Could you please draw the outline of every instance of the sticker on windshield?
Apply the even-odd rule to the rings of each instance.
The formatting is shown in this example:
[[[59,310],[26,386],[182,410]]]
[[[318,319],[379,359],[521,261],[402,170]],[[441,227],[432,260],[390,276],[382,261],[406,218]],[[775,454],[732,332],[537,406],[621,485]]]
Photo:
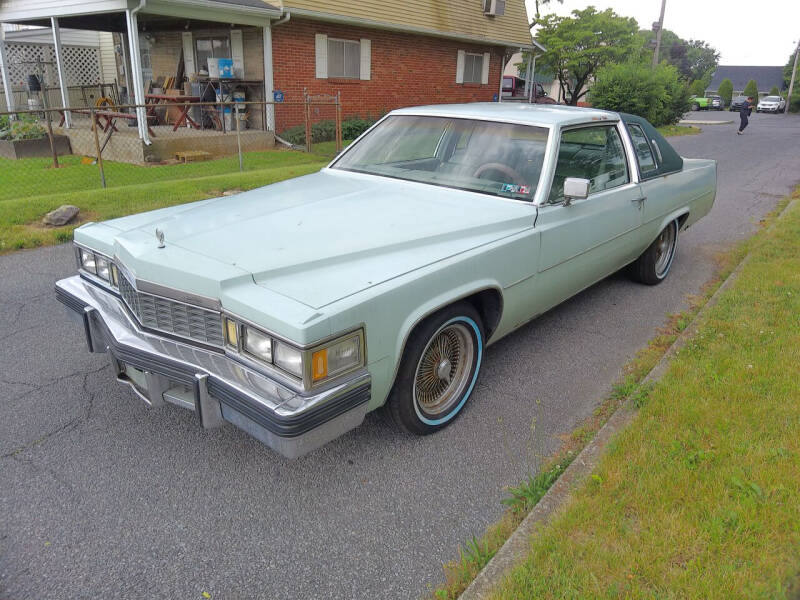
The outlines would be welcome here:
[[[521,185],[509,183],[505,183],[501,185],[501,192],[513,193],[520,194],[530,194],[530,186],[526,185]]]

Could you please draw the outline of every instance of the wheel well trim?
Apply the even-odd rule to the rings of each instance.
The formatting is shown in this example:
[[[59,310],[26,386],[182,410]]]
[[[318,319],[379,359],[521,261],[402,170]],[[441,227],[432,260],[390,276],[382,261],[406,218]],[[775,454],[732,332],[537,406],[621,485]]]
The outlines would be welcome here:
[[[678,227],[679,232],[683,229],[683,225],[688,221],[690,211],[689,207],[681,207],[663,217],[658,229],[658,234],[660,234],[668,224],[678,219],[679,229]]]
[[[397,349],[389,389],[393,387],[398,373],[400,364],[410,335],[420,323],[448,306],[488,291],[496,292],[499,298],[498,317],[493,330],[493,334],[502,317],[504,305],[504,299],[501,286],[495,282],[467,287],[460,293],[435,300],[429,305],[420,310],[411,313],[402,325],[403,333],[402,341]],[[485,333],[484,341],[487,347],[492,334]]]

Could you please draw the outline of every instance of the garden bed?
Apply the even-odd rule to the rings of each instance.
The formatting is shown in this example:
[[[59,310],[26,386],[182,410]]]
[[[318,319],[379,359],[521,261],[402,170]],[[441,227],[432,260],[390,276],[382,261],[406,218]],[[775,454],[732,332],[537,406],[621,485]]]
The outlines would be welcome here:
[[[15,159],[51,156],[52,152],[48,136],[36,139],[8,140],[0,140],[0,157]],[[56,151],[59,156],[72,153],[68,137],[61,135],[54,135],[54,142]]]

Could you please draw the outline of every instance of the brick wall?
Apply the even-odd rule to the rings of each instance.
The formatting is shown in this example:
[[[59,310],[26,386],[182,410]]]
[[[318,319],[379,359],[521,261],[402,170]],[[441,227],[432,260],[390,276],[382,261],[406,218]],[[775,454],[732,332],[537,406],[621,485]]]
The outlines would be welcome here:
[[[311,94],[335,94],[341,92],[344,118],[355,115],[376,117],[399,107],[428,104],[491,101],[498,90],[504,49],[439,38],[297,19],[293,17],[288,23],[273,28],[274,88],[284,93],[286,102],[302,101],[304,88]],[[371,40],[371,79],[367,81],[347,79],[316,79],[315,74],[315,36],[319,32],[335,38],[357,40],[364,38]],[[491,52],[488,84],[456,83],[456,66],[458,49],[476,53]],[[276,128],[279,133],[286,128],[303,122],[302,108],[279,105],[276,109]],[[333,118],[333,110],[319,106],[315,111],[314,119]]]

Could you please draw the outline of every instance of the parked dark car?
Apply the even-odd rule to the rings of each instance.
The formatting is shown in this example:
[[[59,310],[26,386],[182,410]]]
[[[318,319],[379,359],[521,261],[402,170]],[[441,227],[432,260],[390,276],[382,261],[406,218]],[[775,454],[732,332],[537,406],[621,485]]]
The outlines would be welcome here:
[[[740,111],[742,107],[746,104],[747,100],[747,96],[738,96],[732,99],[731,104],[729,110],[734,111]]]
[[[712,95],[708,96],[709,101],[709,110],[724,110],[724,102],[722,98],[717,95]]]

